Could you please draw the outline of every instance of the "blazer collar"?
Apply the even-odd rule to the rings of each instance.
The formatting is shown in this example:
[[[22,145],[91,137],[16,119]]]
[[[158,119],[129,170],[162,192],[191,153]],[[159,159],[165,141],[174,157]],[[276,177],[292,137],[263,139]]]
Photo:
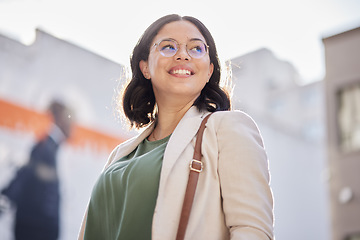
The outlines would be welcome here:
[[[199,128],[203,118],[207,115],[208,112],[199,112],[195,106],[192,106],[185,114],[178,124],[170,138],[164,154],[161,177],[165,179],[167,178],[172,168],[182,152],[195,136]],[[112,160],[115,161],[129,154],[153,131],[155,125],[156,124],[152,123],[142,132],[137,136],[134,137],[119,145]]]
[[[170,138],[165,151],[164,155],[162,168],[161,175],[162,181],[166,181],[174,165],[179,157],[186,147],[192,140],[195,137],[200,126],[203,118],[207,115],[206,112],[199,112],[195,106],[192,106],[186,113],[182,119],[181,119]]]

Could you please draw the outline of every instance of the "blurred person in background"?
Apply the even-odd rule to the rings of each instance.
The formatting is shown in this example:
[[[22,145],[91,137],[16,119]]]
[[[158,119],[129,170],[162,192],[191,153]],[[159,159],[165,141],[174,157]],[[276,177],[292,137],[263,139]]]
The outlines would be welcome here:
[[[172,240],[176,237],[187,184],[192,160],[197,132],[203,119],[213,113],[208,119],[203,135],[202,150],[202,162],[205,167],[201,170],[184,239],[194,240],[229,239],[264,240],[273,239],[273,204],[267,158],[261,136],[254,121],[242,111],[230,111],[230,97],[220,85],[220,75],[221,71],[215,43],[208,29],[197,18],[169,15],[159,19],[149,26],[135,46],[131,59],[132,78],[126,88],[123,97],[123,107],[125,115],[133,126],[140,128],[147,127],[139,135],[119,145],[113,151],[93,190],[78,239],[94,240],[105,239]]]
[[[7,187],[2,190],[3,199],[6,198],[16,209],[14,228],[15,240],[54,240],[58,239],[59,233],[59,207],[60,203],[59,180],[57,170],[57,154],[59,147],[70,135],[72,127],[72,117],[70,109],[60,101],[54,100],[50,105],[48,110],[52,121],[50,131],[32,148],[29,161],[18,170],[14,178]]]

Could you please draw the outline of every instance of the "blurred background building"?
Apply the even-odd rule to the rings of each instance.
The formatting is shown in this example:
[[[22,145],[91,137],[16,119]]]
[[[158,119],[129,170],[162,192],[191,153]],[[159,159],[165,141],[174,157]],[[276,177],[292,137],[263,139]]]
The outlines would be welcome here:
[[[249,113],[258,124],[264,139],[269,158],[272,177],[271,182],[275,200],[275,233],[277,239],[312,240],[344,239],[350,233],[359,232],[359,192],[358,177],[359,144],[353,144],[359,135],[353,133],[359,126],[359,110],[356,116],[350,132],[346,129],[350,126],[337,122],[346,122],[353,108],[353,95],[358,97],[359,83],[359,29],[324,39],[327,71],[326,80],[321,80],[301,86],[301,77],[291,63],[278,59],[269,49],[261,49],[233,59],[229,63],[232,69],[234,86],[233,95],[233,107]],[[61,240],[75,239],[92,187],[112,148],[135,133],[127,131],[116,110],[116,97],[126,75],[123,66],[38,29],[36,33],[36,40],[29,47],[0,34],[0,189],[9,181],[17,168],[26,161],[31,147],[39,136],[45,132],[48,122],[43,114],[51,98],[60,98],[73,108],[77,124],[73,137],[60,151],[58,161],[62,193],[61,220]],[[0,239],[12,240],[11,228],[13,213],[8,212],[0,216]],[[341,131],[349,133],[351,137],[338,138]],[[340,98],[350,107],[339,105]],[[325,115],[329,121],[326,129]],[[349,173],[353,173],[349,179],[345,178]],[[329,141],[326,145],[327,131]]]
[[[122,125],[114,106],[120,78],[125,71],[121,65],[73,44],[55,37],[39,29],[36,32],[36,40],[30,45],[26,45],[0,34],[0,190],[4,187],[13,176],[17,168],[28,160],[31,148],[39,137],[46,133],[50,122],[45,113],[50,102],[54,98],[60,100],[73,109],[75,125],[72,137],[66,145],[62,146],[58,154],[58,168],[61,185],[61,239],[75,239],[89,195],[91,189],[97,176],[101,170],[110,151],[130,135]],[[12,231],[11,226],[14,215],[10,213],[0,216],[0,240],[12,239]]]
[[[334,240],[353,240],[360,239],[360,133],[360,27],[330,37],[324,38],[326,70],[325,84],[327,117],[327,149],[329,164],[329,175],[332,224],[332,232]]]

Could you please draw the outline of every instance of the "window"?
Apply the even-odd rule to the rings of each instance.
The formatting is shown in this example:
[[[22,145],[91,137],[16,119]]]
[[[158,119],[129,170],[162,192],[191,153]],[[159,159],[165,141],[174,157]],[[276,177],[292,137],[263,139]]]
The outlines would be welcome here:
[[[360,233],[356,233],[358,234],[354,234],[349,236],[344,239],[346,240],[360,240]]]
[[[360,82],[347,87],[340,90],[338,94],[338,121],[340,137],[340,144],[343,151],[348,152],[360,150]]]

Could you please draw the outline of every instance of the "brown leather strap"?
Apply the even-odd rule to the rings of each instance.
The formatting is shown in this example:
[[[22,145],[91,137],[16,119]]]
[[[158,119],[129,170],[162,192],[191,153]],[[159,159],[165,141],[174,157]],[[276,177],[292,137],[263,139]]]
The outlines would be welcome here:
[[[182,240],[184,239],[187,226],[195,193],[197,185],[199,174],[203,169],[203,164],[201,161],[201,147],[204,129],[205,129],[205,125],[207,121],[211,114],[208,114],[203,120],[197,134],[193,159],[190,164],[190,170],[188,182],[186,190],[182,209],[176,240]]]

